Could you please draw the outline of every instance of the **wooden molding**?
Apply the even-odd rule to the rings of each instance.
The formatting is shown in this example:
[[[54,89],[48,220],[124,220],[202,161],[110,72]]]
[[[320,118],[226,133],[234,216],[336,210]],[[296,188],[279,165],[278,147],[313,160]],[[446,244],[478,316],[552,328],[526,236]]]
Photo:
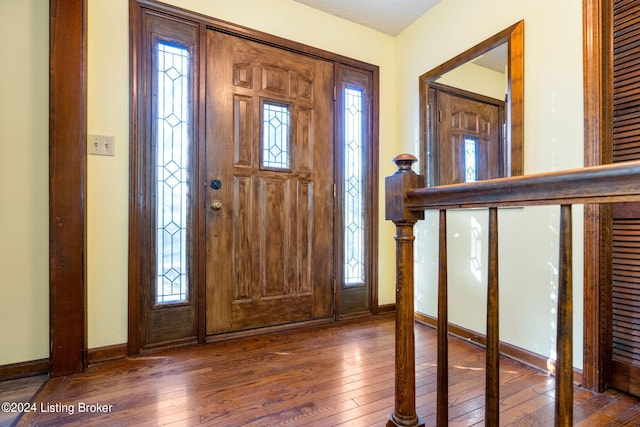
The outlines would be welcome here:
[[[80,372],[84,369],[87,344],[86,293],[86,162],[87,114],[87,0],[73,1],[50,0],[50,79],[49,122],[49,162],[50,296],[50,362],[51,376],[63,376]]]
[[[609,293],[603,287],[610,285],[611,248],[609,243],[611,238],[611,213],[609,205],[584,205],[584,279],[583,340],[584,344],[583,359],[584,387],[590,390],[601,392],[605,390],[607,380],[610,374],[610,347],[611,325],[607,315],[611,311]],[[584,165],[588,167],[611,163],[612,152],[611,145],[613,132],[612,127],[613,96],[612,41],[611,2],[607,0],[583,0],[584,124]]]
[[[393,304],[389,304],[379,305],[378,308],[378,315],[383,315],[394,314],[396,310],[396,306],[394,302]]]
[[[46,374],[49,372],[49,359],[41,359],[30,361],[17,363],[0,366],[0,381],[4,381],[9,380],[27,377]]]
[[[123,344],[119,344],[89,349],[87,353],[87,358],[88,364],[92,364],[99,363],[112,360],[124,359],[127,355],[127,344],[125,343]]]
[[[149,9],[161,13],[165,13],[193,21],[203,23],[205,28],[210,28],[223,33],[230,34],[243,38],[278,47],[290,51],[302,54],[314,58],[336,62],[362,69],[370,70],[376,73],[380,70],[378,66],[312,46],[307,45],[281,37],[206,15],[183,8],[153,0],[130,0],[130,4],[136,4],[140,7]]]

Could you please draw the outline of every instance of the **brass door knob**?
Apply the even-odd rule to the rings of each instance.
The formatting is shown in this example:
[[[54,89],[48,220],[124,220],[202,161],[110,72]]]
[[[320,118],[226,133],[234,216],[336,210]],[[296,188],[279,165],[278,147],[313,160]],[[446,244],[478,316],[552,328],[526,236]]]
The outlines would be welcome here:
[[[211,209],[216,210],[220,210],[222,206],[222,202],[219,200],[214,200],[211,204]]]

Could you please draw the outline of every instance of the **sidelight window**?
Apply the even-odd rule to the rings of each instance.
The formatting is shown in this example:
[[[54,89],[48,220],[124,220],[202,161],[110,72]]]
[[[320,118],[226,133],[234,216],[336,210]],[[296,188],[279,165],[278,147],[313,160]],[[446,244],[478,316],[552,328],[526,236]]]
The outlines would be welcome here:
[[[364,267],[365,258],[364,249],[364,229],[365,225],[364,216],[363,133],[363,92],[359,89],[347,87],[344,91],[344,180],[343,184],[344,192],[344,251],[345,285],[359,285],[365,282]]]
[[[156,222],[157,226],[156,243],[156,304],[179,303],[188,301],[188,275],[187,232],[189,147],[190,118],[189,79],[189,52],[186,48],[159,41],[157,45],[157,93],[155,109],[156,132],[155,143],[156,171]]]
[[[336,173],[335,199],[338,208],[336,212],[336,250],[340,257],[336,262],[336,272],[337,316],[341,317],[372,312],[377,304],[375,289],[377,289],[376,261],[377,255],[376,235],[377,199],[377,135],[373,127],[377,120],[373,83],[375,78],[371,73],[345,66],[338,66],[336,76],[336,124],[335,131],[338,155]]]

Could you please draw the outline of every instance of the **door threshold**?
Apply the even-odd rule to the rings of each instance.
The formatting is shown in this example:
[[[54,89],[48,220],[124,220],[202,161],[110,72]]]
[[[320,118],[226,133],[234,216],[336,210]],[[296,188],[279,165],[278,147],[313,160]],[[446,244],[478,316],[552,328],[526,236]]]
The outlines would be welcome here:
[[[206,343],[213,343],[232,339],[256,336],[270,333],[315,326],[336,323],[332,316],[327,318],[317,319],[284,324],[257,328],[231,332],[225,332],[206,336]]]

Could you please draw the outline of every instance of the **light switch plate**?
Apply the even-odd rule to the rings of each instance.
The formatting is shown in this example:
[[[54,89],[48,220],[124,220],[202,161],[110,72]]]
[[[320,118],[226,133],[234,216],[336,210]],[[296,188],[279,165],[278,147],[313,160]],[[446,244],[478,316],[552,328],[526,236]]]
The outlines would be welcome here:
[[[88,140],[88,154],[108,156],[115,156],[115,144],[113,136],[97,135],[89,135]]]

